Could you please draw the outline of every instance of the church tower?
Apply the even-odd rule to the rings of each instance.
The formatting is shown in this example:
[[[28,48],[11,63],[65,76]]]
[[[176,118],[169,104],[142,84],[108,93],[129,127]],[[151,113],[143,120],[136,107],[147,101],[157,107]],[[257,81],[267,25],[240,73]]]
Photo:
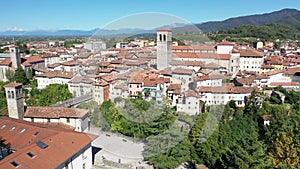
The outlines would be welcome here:
[[[24,101],[22,91],[22,84],[20,83],[12,82],[14,83],[10,83],[4,86],[6,93],[7,105],[8,109],[9,117],[19,119],[23,119],[24,113]]]
[[[9,48],[11,61],[12,63],[12,67],[16,68],[20,68],[21,66],[21,59],[19,51],[19,48],[17,46],[13,46]]]
[[[166,28],[162,28],[158,30],[157,31],[157,68],[158,70],[168,68],[169,66],[169,64],[172,60],[172,32],[170,29]]]

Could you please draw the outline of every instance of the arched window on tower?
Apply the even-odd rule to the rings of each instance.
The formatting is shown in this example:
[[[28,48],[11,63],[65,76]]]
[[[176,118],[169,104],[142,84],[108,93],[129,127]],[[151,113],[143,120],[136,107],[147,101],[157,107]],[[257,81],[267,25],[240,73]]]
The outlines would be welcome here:
[[[8,96],[9,100],[11,97],[11,93],[12,92],[8,91]]]
[[[15,92],[11,91],[11,96],[13,100],[14,98],[14,93]]]
[[[159,34],[159,41],[162,41],[162,34]]]
[[[165,43],[166,39],[166,35],[163,35],[163,40]]]

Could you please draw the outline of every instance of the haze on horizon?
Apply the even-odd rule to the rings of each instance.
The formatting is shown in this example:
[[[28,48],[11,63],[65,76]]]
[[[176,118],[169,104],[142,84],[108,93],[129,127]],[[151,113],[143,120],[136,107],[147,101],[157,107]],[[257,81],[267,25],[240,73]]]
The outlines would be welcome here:
[[[1,2],[2,6],[0,23],[0,31],[5,31],[10,30],[14,31],[31,30],[53,30],[66,29],[89,30],[97,28],[108,28],[111,23],[132,15],[138,15],[143,16],[143,13],[150,13],[164,15],[170,15],[168,19],[163,20],[162,18],[154,19],[147,19],[138,25],[131,25],[131,28],[149,29],[161,26],[162,20],[165,25],[175,23],[200,23],[210,21],[219,21],[234,17],[272,12],[287,8],[294,9],[300,9],[300,4],[294,2],[297,0],[266,0],[262,1],[258,0],[246,1],[231,0],[218,2],[214,1],[201,1],[197,0],[177,1],[172,0],[156,1],[130,1],[126,2],[118,0],[112,1],[103,1],[93,0],[87,1],[72,0],[58,1],[60,0],[44,1],[30,0],[28,1],[18,1],[18,3],[10,1],[5,1]],[[118,28],[125,28],[126,22]]]

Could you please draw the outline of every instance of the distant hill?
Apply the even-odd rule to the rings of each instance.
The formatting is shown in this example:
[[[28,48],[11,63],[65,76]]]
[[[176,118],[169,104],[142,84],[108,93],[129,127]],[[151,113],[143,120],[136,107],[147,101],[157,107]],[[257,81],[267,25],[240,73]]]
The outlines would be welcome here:
[[[259,26],[251,25],[245,25],[237,26],[237,27],[226,30],[221,30],[216,32],[208,33],[208,35],[210,39],[219,42],[217,41],[221,41],[224,39],[240,43],[241,42],[252,42],[257,40],[255,39],[259,39],[263,41],[273,41],[277,39],[285,40],[289,39],[292,40],[296,40],[300,39],[300,27],[298,27],[294,25],[279,23],[273,23],[271,24],[267,24]]]
[[[232,18],[222,21],[207,22],[200,24],[187,24],[177,23],[161,26],[171,28],[174,34],[180,34],[190,32],[199,32],[199,29],[204,32],[213,32],[217,31],[230,29],[238,26],[245,25],[261,26],[262,25],[276,23],[281,23],[291,25],[295,25],[296,27],[300,27],[300,11],[296,9],[285,9],[270,13],[262,14]],[[45,30],[23,31],[8,31],[0,32],[0,36],[84,36],[86,37],[94,35],[101,36],[128,36],[140,34],[155,34],[157,29],[162,27],[160,27],[150,30],[138,29],[132,28],[115,30],[103,29],[81,30],[65,30],[49,31]]]
[[[211,32],[233,28],[242,25],[252,25],[257,26],[274,23],[280,23],[292,25],[296,25],[300,26],[300,11],[295,9],[284,9],[282,10],[270,13],[256,15],[244,16],[240,17],[232,18],[222,21],[208,22],[200,24],[196,24],[197,27],[201,30],[205,32]]]

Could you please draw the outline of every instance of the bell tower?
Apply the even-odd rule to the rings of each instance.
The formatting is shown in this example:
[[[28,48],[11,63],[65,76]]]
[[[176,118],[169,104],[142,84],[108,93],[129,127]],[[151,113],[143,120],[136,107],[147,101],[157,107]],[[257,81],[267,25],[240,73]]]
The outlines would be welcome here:
[[[9,48],[11,61],[12,63],[12,67],[16,68],[20,68],[21,64],[21,59],[19,51],[19,48],[17,46],[13,46]]]
[[[172,30],[171,30],[167,28],[162,28],[158,30],[157,31],[157,68],[158,70],[168,68],[169,66],[169,64],[172,60]]]
[[[22,90],[22,84],[20,83],[12,82],[14,83],[10,83],[4,86],[6,93],[7,105],[8,109],[9,117],[19,119],[23,119],[24,113],[24,102]]]

